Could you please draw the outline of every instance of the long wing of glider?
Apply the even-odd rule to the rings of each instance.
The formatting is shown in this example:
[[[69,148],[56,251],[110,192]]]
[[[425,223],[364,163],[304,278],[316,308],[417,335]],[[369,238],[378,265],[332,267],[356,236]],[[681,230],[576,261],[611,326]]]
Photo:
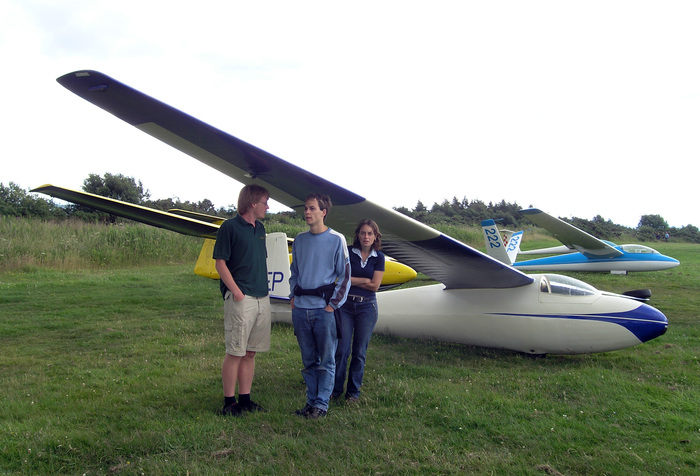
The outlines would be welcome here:
[[[58,198],[147,224],[188,235],[206,238],[195,267],[195,274],[214,279],[219,279],[212,256],[213,248],[217,231],[225,219],[218,217],[186,210],[174,209],[164,212],[142,206],[87,193],[50,185],[44,185],[30,191],[42,193]],[[416,271],[393,259],[389,257],[379,290],[386,290],[412,280],[416,277]],[[287,297],[288,293],[281,296]]]
[[[260,183],[268,189],[273,199],[293,209],[302,210],[306,195],[311,192],[326,193],[332,198],[334,206],[328,220],[330,226],[350,236],[359,220],[370,217],[380,223],[384,251],[389,255],[451,288],[504,288],[521,286],[532,283],[532,278],[491,258],[475,249],[395,211],[373,204],[362,197],[209,125],[98,72],[85,70],[67,74],[56,80],[72,92],[143,131],[180,150],[244,184]]]
[[[215,224],[220,226],[226,219],[221,217],[219,217],[181,209],[171,209],[167,212],[174,214],[190,218],[197,220]]]
[[[189,235],[207,238],[215,239],[220,225],[183,216],[173,213],[160,211],[134,204],[123,202],[89,193],[72,190],[47,184],[36,188],[30,191],[44,193],[53,197],[83,205],[154,226]]]
[[[578,251],[590,258],[607,258],[621,256],[623,253],[607,243],[564,221],[550,215],[536,208],[520,210],[520,213],[524,215],[531,221],[537,225],[549,231],[561,242],[570,249]]]

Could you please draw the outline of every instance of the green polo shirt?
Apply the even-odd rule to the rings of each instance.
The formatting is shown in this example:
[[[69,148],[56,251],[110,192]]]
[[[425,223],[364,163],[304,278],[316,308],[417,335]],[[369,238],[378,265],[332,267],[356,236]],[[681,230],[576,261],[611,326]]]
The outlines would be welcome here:
[[[268,295],[268,280],[266,258],[266,234],[264,226],[260,221],[256,221],[254,227],[239,215],[224,221],[218,231],[213,253],[213,259],[224,259],[236,283],[244,294],[256,297],[262,297]],[[220,280],[221,297],[225,297],[227,289],[224,283]]]

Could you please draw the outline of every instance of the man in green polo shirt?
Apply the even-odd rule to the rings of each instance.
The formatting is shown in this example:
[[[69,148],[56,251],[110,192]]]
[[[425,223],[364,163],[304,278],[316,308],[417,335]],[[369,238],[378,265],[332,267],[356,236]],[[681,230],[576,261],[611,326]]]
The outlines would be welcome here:
[[[222,366],[222,380],[224,395],[223,415],[241,416],[244,411],[263,411],[262,407],[249,399],[254,375],[256,353],[268,351],[270,347],[271,320],[266,259],[265,228],[259,220],[263,219],[268,208],[269,192],[263,187],[256,185],[247,185],[240,192],[238,202],[238,213],[234,218],[226,220],[219,229],[213,253],[217,271],[221,278],[220,287],[224,300],[226,352]],[[238,385],[238,402],[234,395]]]

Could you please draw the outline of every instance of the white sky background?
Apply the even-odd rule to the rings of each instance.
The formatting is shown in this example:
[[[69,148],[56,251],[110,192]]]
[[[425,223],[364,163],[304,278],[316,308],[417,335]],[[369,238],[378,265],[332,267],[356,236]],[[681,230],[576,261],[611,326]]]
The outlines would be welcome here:
[[[700,148],[700,3],[693,1],[376,1],[335,2],[323,1],[169,1],[0,0],[0,119],[2,123],[0,182],[30,188],[49,183],[79,190],[88,174],[120,173],[141,180],[153,199],[174,197],[195,202],[208,197],[217,207],[235,203],[241,184],[141,132],[65,90],[54,78],[79,69],[95,69],[386,207],[414,208],[419,199],[427,206],[453,197],[534,206],[556,216],[590,218],[599,214],[616,223],[636,227],[642,214],[660,214],[671,226],[700,225],[696,194]]]

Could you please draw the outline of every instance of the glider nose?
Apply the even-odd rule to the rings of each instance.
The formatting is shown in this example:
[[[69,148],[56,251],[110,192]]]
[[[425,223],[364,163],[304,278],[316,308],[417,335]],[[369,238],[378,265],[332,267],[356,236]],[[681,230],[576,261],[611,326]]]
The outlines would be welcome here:
[[[646,342],[662,335],[666,333],[668,326],[668,322],[666,317],[662,312],[651,306],[646,304],[642,304],[635,310],[635,318],[638,319],[638,325],[633,332],[641,342]]]
[[[680,261],[668,256],[662,255],[661,259],[656,262],[658,266],[653,270],[664,270],[674,268],[680,265]]]

